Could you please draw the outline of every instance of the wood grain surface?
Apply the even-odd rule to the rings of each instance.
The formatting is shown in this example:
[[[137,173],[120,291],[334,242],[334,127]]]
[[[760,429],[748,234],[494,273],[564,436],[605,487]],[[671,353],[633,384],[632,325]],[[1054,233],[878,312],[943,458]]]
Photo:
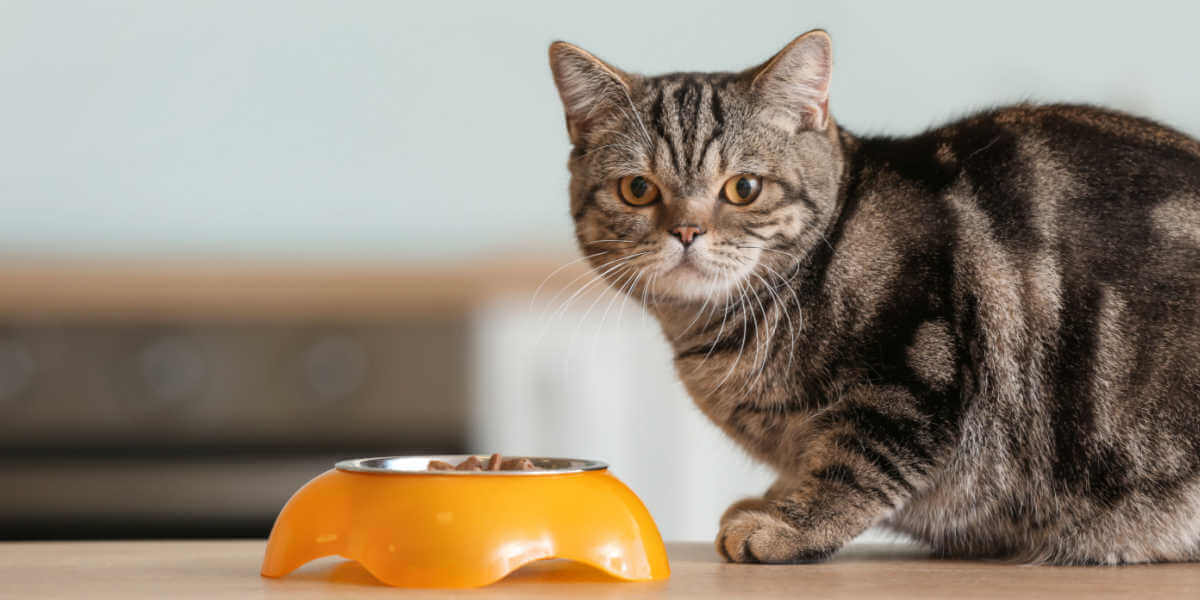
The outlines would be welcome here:
[[[355,563],[333,558],[320,559],[281,579],[263,579],[258,572],[264,541],[191,541],[0,543],[0,598],[313,598],[792,598],[1086,598],[1200,598],[1200,564],[1171,564],[1118,567],[1039,567],[931,559],[915,547],[903,545],[852,545],[828,563],[813,565],[734,565],[722,563],[708,543],[668,543],[673,573],[669,580],[655,583],[622,583],[594,570],[563,561],[545,561],[529,565],[496,584],[475,590],[412,590],[384,587]]]

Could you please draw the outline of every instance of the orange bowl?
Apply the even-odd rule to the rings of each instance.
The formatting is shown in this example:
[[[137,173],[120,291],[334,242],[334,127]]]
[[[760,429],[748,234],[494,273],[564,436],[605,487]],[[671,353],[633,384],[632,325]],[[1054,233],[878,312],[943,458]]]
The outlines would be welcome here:
[[[343,461],[301,487],[282,509],[271,532],[261,572],[264,577],[280,577],[319,557],[338,555],[356,561],[381,581],[392,586],[464,588],[490,584],[531,561],[549,558],[570,559],[599,569],[621,580],[644,581],[669,578],[668,559],[658,529],[639,498],[598,461],[529,457],[542,470],[482,472],[426,471],[430,459],[456,463],[470,455],[371,458]]]

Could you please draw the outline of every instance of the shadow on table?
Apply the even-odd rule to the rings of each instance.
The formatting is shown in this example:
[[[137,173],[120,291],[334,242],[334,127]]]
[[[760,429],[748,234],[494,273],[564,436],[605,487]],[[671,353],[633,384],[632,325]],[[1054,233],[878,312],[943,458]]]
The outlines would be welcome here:
[[[610,583],[623,581],[595,568],[572,561],[560,559],[548,559],[533,562],[524,566],[492,585],[510,583]],[[359,586],[387,587],[360,564],[354,561],[339,559],[325,559],[315,561],[288,575],[288,579]]]
[[[850,562],[892,561],[901,560],[926,559],[932,558],[932,552],[915,543],[855,543],[838,552],[827,563]],[[726,562],[717,553],[712,543],[703,542],[688,542],[684,543],[673,543],[668,547],[669,559],[674,563],[684,561],[692,563],[722,563]]]

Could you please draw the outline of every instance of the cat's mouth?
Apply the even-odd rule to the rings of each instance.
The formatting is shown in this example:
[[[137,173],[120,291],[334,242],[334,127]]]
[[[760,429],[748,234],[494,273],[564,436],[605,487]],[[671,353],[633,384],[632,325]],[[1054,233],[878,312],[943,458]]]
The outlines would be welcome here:
[[[674,266],[667,271],[686,270],[691,270],[706,274],[706,270],[694,253],[683,253]]]
[[[735,284],[731,283],[740,276],[737,269],[723,267],[719,262],[697,252],[682,252],[675,256],[664,260],[656,277],[654,286],[658,293],[681,300],[694,301],[712,300],[714,295],[723,296]]]
[[[684,251],[679,253],[674,257],[667,259],[669,265],[662,269],[662,275],[697,275],[707,277],[712,277],[716,276],[716,272],[710,264],[710,260],[702,256],[697,252],[692,252]]]

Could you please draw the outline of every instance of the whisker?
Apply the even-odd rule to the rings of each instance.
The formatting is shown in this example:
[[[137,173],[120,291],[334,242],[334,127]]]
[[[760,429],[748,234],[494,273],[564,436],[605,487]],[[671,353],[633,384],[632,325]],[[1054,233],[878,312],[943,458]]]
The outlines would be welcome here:
[[[753,340],[755,348],[755,354],[748,374],[745,380],[745,387],[733,396],[740,399],[747,393],[753,381],[753,377],[758,369],[760,352],[763,344],[763,340],[759,330],[758,321],[758,314],[753,310],[756,302],[761,310],[762,308],[764,322],[766,318],[765,310],[753,288],[747,281],[743,289],[739,283],[739,288],[743,290],[746,300],[746,306],[749,310],[749,317],[754,328],[754,335]],[[743,263],[749,262],[742,256],[739,261]],[[747,327],[743,320],[743,328]]]
[[[641,303],[644,309],[641,323],[644,325],[648,310],[649,305],[647,301],[647,295],[657,275],[657,272],[651,274],[647,284],[643,288]]]
[[[613,295],[604,311],[599,327],[593,337],[593,342],[591,350],[591,354],[594,360],[597,345],[600,333],[603,331],[609,314],[615,301],[619,298],[624,302],[627,298],[626,292],[627,286],[634,281],[634,276],[641,271],[637,269],[632,269],[624,274],[619,287]]]
[[[738,246],[739,249],[757,249],[782,254],[788,256],[792,258],[798,262],[803,262],[801,258],[794,254],[771,248],[760,246]]]
[[[636,293],[636,288],[646,270],[638,270],[637,274],[630,285],[623,298],[621,306],[618,312],[617,321],[618,326],[623,323],[623,314],[628,301],[633,294]]]
[[[789,320],[789,330],[793,332],[789,350],[789,360],[786,371],[790,372],[795,354],[795,342],[796,344],[795,332],[803,332],[802,309],[802,304],[797,294],[793,285],[790,285],[786,278],[769,265],[762,264],[774,277],[779,279],[782,286],[791,294],[792,298],[795,302],[796,310],[801,321],[798,328],[792,323],[790,310],[784,310]]]
[[[752,296],[759,308],[762,320],[768,328],[763,339],[756,344],[755,365],[761,365],[755,368],[761,369],[767,358],[767,349],[762,346],[768,344],[773,332],[770,328],[770,324],[766,323],[768,316],[764,305],[762,304],[760,295],[747,281],[747,290]],[[756,317],[755,323],[756,341],[759,337],[758,321]],[[758,352],[761,348],[763,352],[763,360],[761,364],[758,360]]]
[[[555,293],[548,302],[548,304],[553,304],[559,299],[562,294],[577,282],[587,276],[592,275],[608,266],[619,262],[625,260],[630,257],[619,257],[587,270],[577,276]]]
[[[570,297],[564,302],[561,311],[565,313],[566,309],[573,300],[594,284],[605,279],[608,275],[635,258],[649,253],[649,250],[632,254],[616,261],[612,261],[605,264],[610,266],[586,284],[580,288]]]
[[[530,310],[532,311],[537,298],[543,288],[553,276],[572,265],[591,258],[609,253],[609,251],[603,251],[581,257],[568,262],[555,269],[538,285],[533,294],[530,301]]]
[[[574,300],[598,281],[604,280],[605,276],[619,268],[625,263],[639,256],[649,253],[649,251],[637,253],[608,262],[603,265],[608,267],[605,270],[594,277],[578,289],[569,297],[561,303],[559,307],[554,310],[546,320],[541,335],[539,335],[538,344],[544,335],[546,330],[554,320],[564,315]]]
[[[605,293],[613,293],[611,287],[597,295],[584,313],[577,321],[576,326],[568,340],[567,347],[573,347],[580,330],[587,321],[588,317],[597,304],[604,298]],[[614,276],[618,281],[622,279],[629,268],[628,263],[622,263],[619,268]],[[564,359],[568,361],[564,368],[564,378],[569,371],[569,361],[570,353],[564,353]]]
[[[686,327],[682,329],[678,335],[673,338],[674,342],[680,340],[700,318],[712,299],[712,292],[711,287],[715,280],[715,273],[705,281],[705,287],[709,289],[704,302],[692,320]]]
[[[751,386],[755,380],[757,374],[765,364],[767,353],[763,346],[769,342],[770,331],[769,328],[765,336],[760,331],[758,313],[754,313],[753,306],[757,303],[763,322],[767,320],[766,310],[758,294],[748,282],[746,282],[746,294],[754,300],[753,304],[747,303],[751,310],[751,317],[754,330],[754,337],[755,355],[749,373],[746,378],[744,391],[738,394],[739,398],[749,392]],[[760,351],[763,357],[762,363],[759,362]]]
[[[756,277],[763,285],[766,290],[775,299],[776,315],[773,323],[769,323],[765,338],[759,347],[765,346],[762,362],[754,369],[747,381],[746,386],[741,395],[744,396],[748,394],[754,384],[761,378],[770,357],[770,349],[781,322],[778,316],[778,312],[786,312],[778,295],[772,288],[768,282],[755,272],[751,270],[750,274]],[[763,318],[765,322],[768,318],[765,308],[763,308]],[[762,307],[761,300],[759,300],[760,309]],[[759,294],[755,293],[756,300]]]
[[[742,335],[738,353],[735,359],[731,364],[725,375],[719,383],[711,390],[715,392],[727,381],[740,362],[740,358],[744,352],[746,337],[749,329],[745,321],[747,310],[749,307],[746,303],[746,297],[741,282],[734,279],[739,291],[739,303],[742,313]]]
[[[836,251],[836,250],[829,241],[822,231],[816,230],[819,236],[826,245],[831,251]]]
[[[722,339],[730,309],[730,307],[728,299],[723,307],[721,324],[719,330],[705,355],[700,362],[692,370],[689,375],[697,372],[705,363],[714,351],[716,346],[716,342]],[[719,267],[721,273],[723,277],[730,270],[726,267]]]
[[[788,322],[789,338],[789,359],[785,371],[790,374],[795,353],[796,335],[796,328],[791,316],[791,312],[787,304],[779,294],[772,290],[772,293],[776,294],[776,300],[779,305],[781,310]],[[797,310],[800,305],[799,299],[791,285],[787,285],[787,281],[772,268],[768,265],[763,264],[773,277],[778,278],[783,286],[790,292],[797,303]]]
[[[640,114],[629,93],[628,89],[621,85],[621,89],[630,108],[632,110],[647,145],[652,146],[653,142],[643,122]]]

